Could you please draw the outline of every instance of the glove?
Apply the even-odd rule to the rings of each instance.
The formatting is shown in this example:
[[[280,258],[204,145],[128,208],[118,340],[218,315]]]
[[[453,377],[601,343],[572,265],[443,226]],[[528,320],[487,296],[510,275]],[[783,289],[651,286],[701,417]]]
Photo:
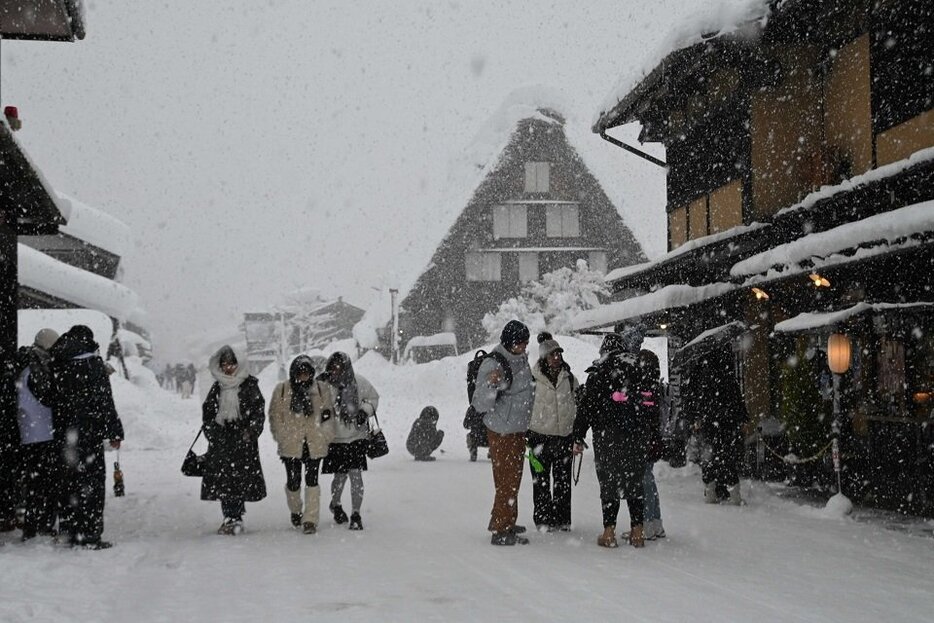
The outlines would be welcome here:
[[[321,414],[321,421],[324,422],[328,420],[332,417],[332,412],[328,409],[324,409]]]
[[[356,421],[357,425],[362,425],[366,423],[368,419],[368,414],[364,409],[359,409],[356,415]]]

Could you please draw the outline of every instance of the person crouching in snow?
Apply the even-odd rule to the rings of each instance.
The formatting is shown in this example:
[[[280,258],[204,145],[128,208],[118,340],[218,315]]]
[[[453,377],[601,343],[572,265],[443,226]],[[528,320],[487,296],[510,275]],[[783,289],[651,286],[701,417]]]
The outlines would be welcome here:
[[[220,501],[224,520],[217,532],[224,535],[233,535],[242,533],[246,501],[256,502],[266,498],[266,487],[259,456],[258,439],[263,430],[265,421],[265,403],[256,378],[249,373],[245,354],[236,352],[231,346],[223,346],[209,360],[208,369],[215,380],[202,406],[203,430],[209,445],[204,467],[201,495],[201,500]]]
[[[569,531],[571,524],[571,492],[573,448],[573,428],[576,415],[576,394],[579,384],[562,356],[563,350],[555,339],[548,337],[539,343],[539,359],[532,368],[532,374],[535,381],[535,396],[527,439],[532,452],[542,467],[541,472],[532,471],[534,511],[533,517],[538,530],[556,531]]]
[[[431,456],[432,452],[439,448],[444,438],[444,431],[437,430],[437,425],[439,418],[439,414],[435,406],[426,406],[422,411],[419,417],[413,422],[406,444],[406,448],[416,461],[434,461],[435,457]]]
[[[341,504],[341,498],[348,476],[351,482],[351,496],[352,508],[349,530],[363,530],[361,512],[364,490],[362,472],[367,469],[367,458],[366,453],[370,431],[369,419],[375,415],[379,400],[379,396],[374,387],[362,376],[354,372],[349,356],[342,352],[335,352],[327,361],[324,372],[317,377],[320,382],[325,408],[334,413],[336,434],[322,465],[322,473],[334,474],[331,487],[332,498],[329,507],[337,524],[347,523],[348,518]]]
[[[292,526],[301,527],[304,534],[315,534],[319,523],[320,491],[318,480],[320,461],[327,454],[329,445],[336,433],[334,419],[330,410],[324,408],[319,383],[315,379],[315,368],[312,359],[305,355],[300,355],[291,362],[288,380],[277,384],[269,401],[269,419],[270,431],[278,446],[278,452],[286,471],[285,493]],[[301,487],[303,465],[305,470],[305,497],[303,510]]]

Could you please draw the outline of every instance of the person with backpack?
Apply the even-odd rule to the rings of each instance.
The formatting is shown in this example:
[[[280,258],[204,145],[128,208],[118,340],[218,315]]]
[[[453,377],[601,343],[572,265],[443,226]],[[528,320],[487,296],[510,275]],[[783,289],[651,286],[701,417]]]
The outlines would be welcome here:
[[[645,507],[643,483],[650,440],[650,427],[639,403],[643,392],[647,389],[642,382],[638,364],[638,354],[642,339],[641,333],[636,330],[629,330],[622,334],[608,334],[600,347],[600,357],[588,371],[588,377],[582,393],[574,428],[575,454],[582,453],[587,432],[591,428],[597,478],[599,482],[604,531],[597,539],[598,546],[612,548],[618,547],[615,531],[621,498],[625,498],[629,509],[630,521],[629,543],[635,548],[645,547],[643,530]]]
[[[532,374],[535,381],[535,396],[527,438],[532,453],[539,465],[530,464],[533,485],[534,521],[537,529],[550,531],[569,531],[571,524],[571,493],[573,449],[573,428],[576,415],[576,393],[580,385],[562,356],[563,350],[555,339],[544,333],[539,338],[539,359],[532,368]]]
[[[430,455],[441,446],[444,436],[444,431],[438,430],[437,426],[439,418],[439,413],[436,407],[428,405],[422,410],[419,416],[413,423],[406,441],[406,448],[416,461],[432,461],[436,458]]]
[[[526,352],[530,336],[529,329],[516,319],[506,324],[501,333],[500,342],[482,362],[478,370],[477,381],[471,404],[475,411],[482,416],[489,440],[495,493],[488,529],[492,533],[491,545],[506,546],[529,543],[522,535],[526,528],[516,525],[518,514],[518,494],[521,482],[526,444],[525,436],[530,423],[535,392],[535,387]]]
[[[316,534],[319,523],[320,501],[320,488],[318,484],[319,466],[336,434],[335,422],[330,409],[324,407],[319,383],[315,378],[315,367],[311,358],[306,355],[300,355],[291,362],[288,380],[279,383],[273,391],[269,405],[269,416],[270,432],[277,443],[279,456],[285,466],[286,474],[285,494],[291,523],[294,527],[301,528],[304,534]],[[303,466],[305,473],[304,509],[301,490]]]

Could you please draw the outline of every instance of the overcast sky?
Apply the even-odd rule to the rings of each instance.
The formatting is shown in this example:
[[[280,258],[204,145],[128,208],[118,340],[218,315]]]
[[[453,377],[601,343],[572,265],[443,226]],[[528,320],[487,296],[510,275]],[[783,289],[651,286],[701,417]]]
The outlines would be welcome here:
[[[689,13],[703,0],[626,0],[533,2],[512,0],[325,2],[319,0],[112,2],[87,2],[87,39],[72,44],[4,41],[0,50],[1,104],[18,106],[25,126],[18,136],[56,189],[124,220],[133,230],[137,249],[126,260],[126,283],[141,295],[160,358],[181,356],[191,335],[235,323],[239,313],[277,301],[287,290],[310,285],[365,307],[377,287],[407,271],[412,245],[435,246],[441,239],[426,223],[445,194],[446,167],[511,91],[524,84],[545,84],[564,90],[580,117],[588,122],[622,74],[642,68],[677,16]],[[651,258],[664,252],[663,171],[649,166],[638,169],[639,182],[609,192]],[[622,170],[642,163],[593,136]]]

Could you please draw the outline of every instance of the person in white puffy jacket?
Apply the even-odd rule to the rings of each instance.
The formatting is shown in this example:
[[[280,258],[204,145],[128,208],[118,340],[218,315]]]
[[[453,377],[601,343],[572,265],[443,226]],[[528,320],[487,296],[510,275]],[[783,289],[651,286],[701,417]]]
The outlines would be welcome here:
[[[569,531],[571,526],[571,489],[573,453],[573,428],[576,415],[576,394],[579,384],[562,355],[563,351],[558,342],[546,335],[540,336],[539,359],[531,369],[535,384],[535,397],[527,436],[529,446],[539,465],[530,462],[533,485],[534,521],[539,530],[556,531]]]
[[[278,384],[270,397],[269,408],[269,421],[271,434],[277,443],[279,456],[285,466],[286,478],[285,492],[292,525],[301,528],[305,534],[315,534],[319,525],[320,489],[318,482],[319,466],[336,434],[332,405],[325,404],[320,383],[315,378],[315,367],[311,357],[300,355],[290,364],[289,379]],[[305,471],[305,497],[303,506],[301,486],[303,466]]]

